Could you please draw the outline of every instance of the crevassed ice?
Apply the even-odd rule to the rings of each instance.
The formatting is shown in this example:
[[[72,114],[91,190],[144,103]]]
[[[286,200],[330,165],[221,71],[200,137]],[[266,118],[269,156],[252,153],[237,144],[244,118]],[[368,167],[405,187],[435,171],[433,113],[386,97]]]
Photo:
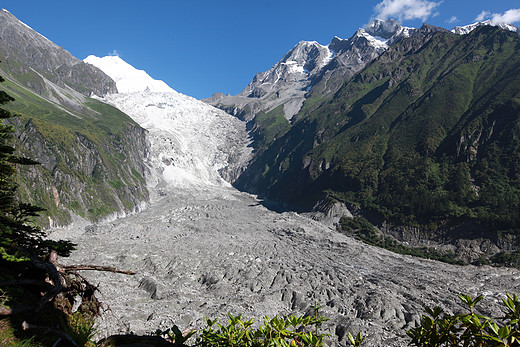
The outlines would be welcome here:
[[[111,57],[98,58],[90,55],[85,61],[95,65],[116,81],[119,93],[105,96],[102,100],[118,108],[134,119],[139,125],[148,130],[148,138],[150,146],[149,158],[150,174],[147,178],[149,186],[154,187],[162,185],[188,187],[205,185],[230,186],[223,178],[221,172],[242,159],[247,151],[248,142],[245,123],[226,113],[196,99],[177,92],[161,81],[156,81],[143,71],[134,68],[118,57]]]

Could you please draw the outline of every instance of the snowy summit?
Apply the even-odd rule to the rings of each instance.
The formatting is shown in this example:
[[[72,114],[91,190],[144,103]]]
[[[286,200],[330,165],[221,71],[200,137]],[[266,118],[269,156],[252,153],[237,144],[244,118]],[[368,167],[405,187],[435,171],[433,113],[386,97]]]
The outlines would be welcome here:
[[[469,25],[463,26],[458,26],[451,30],[454,34],[464,35],[469,33],[478,27],[486,25],[494,26],[498,26],[502,28],[503,29],[515,32],[518,32],[519,28],[515,26],[510,24],[506,24],[494,23],[490,20],[485,20],[487,21],[477,22]]]
[[[117,56],[106,56],[101,58],[90,54],[88,57],[84,59],[84,62],[96,66],[113,79],[116,83],[117,88],[120,93],[149,92],[155,92],[178,93],[170,87],[163,81],[154,79],[143,70],[139,70],[127,63]]]

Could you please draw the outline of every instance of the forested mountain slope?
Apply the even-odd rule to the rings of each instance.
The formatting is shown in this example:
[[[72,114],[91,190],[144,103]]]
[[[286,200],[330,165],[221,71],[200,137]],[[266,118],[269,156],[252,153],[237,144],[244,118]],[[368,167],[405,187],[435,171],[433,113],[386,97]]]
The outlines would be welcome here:
[[[259,150],[255,159],[237,182],[238,187],[263,194],[271,198],[308,209],[327,195],[378,213],[382,218],[397,225],[421,226],[432,229],[469,222],[479,230],[483,227],[497,236],[507,233],[518,234],[520,224],[520,37],[517,33],[490,26],[482,26],[466,35],[458,35],[425,24],[418,32],[392,46],[373,62],[347,82],[332,97],[307,99],[294,124],[275,136]]]

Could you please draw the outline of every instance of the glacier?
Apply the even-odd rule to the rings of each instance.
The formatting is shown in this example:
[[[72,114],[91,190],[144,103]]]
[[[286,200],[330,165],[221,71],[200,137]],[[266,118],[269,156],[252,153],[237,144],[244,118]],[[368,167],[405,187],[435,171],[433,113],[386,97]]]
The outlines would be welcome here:
[[[147,130],[150,149],[148,165],[151,169],[147,180],[149,187],[159,187],[167,185],[179,187],[191,187],[204,185],[227,186],[234,180],[241,169],[248,161],[251,151],[249,144],[245,123],[220,110],[189,96],[179,93],[162,81],[155,80],[143,71],[136,69],[118,57],[108,56],[101,58],[89,56],[84,61],[97,67],[115,80],[119,93],[108,95],[100,99],[118,108],[129,115],[141,126]]]

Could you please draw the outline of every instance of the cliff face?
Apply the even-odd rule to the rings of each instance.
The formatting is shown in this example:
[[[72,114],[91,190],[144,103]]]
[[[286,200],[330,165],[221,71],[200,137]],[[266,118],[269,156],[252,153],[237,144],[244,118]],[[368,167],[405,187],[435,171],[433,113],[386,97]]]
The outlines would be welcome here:
[[[105,121],[93,122],[87,119],[70,118],[75,124],[46,119],[40,115],[46,110],[43,106],[36,111],[27,113],[19,111],[24,109],[24,102],[14,90],[7,90],[18,100],[8,107],[13,111],[17,111],[20,116],[12,120],[16,135],[15,146],[23,155],[38,161],[41,165],[20,167],[19,183],[22,200],[31,202],[47,209],[42,215],[42,225],[51,227],[70,224],[72,220],[71,212],[92,221],[119,216],[141,209],[148,199],[145,177],[147,168],[144,163],[147,155],[146,131],[127,118],[125,114],[114,108],[92,99],[92,105],[104,108],[103,116],[112,115],[118,117],[112,125],[108,125]]]
[[[143,178],[146,171],[143,161],[147,154],[144,130],[134,125],[129,125],[122,130],[120,140],[117,135],[100,143],[89,135],[80,133],[70,134],[70,142],[67,147],[46,137],[41,127],[43,124],[34,119],[22,116],[13,123],[16,130],[17,142],[16,147],[22,148],[26,155],[39,161],[41,165],[20,168],[20,191],[23,198],[46,208],[46,221],[50,227],[72,223],[70,211],[92,221],[120,216],[141,209],[148,198],[148,192]]]
[[[0,73],[6,80],[0,87],[16,99],[5,107],[20,116],[11,121],[15,129],[16,139],[15,147],[21,154],[42,164],[30,167],[20,167],[19,192],[23,200],[45,208],[40,221],[42,226],[50,227],[71,224],[73,213],[93,221],[124,215],[141,208],[149,198],[144,178],[146,169],[144,162],[147,155],[146,131],[121,111],[88,96],[117,92],[115,82],[96,67],[84,63],[19,21],[9,12],[2,10],[0,14]]]

